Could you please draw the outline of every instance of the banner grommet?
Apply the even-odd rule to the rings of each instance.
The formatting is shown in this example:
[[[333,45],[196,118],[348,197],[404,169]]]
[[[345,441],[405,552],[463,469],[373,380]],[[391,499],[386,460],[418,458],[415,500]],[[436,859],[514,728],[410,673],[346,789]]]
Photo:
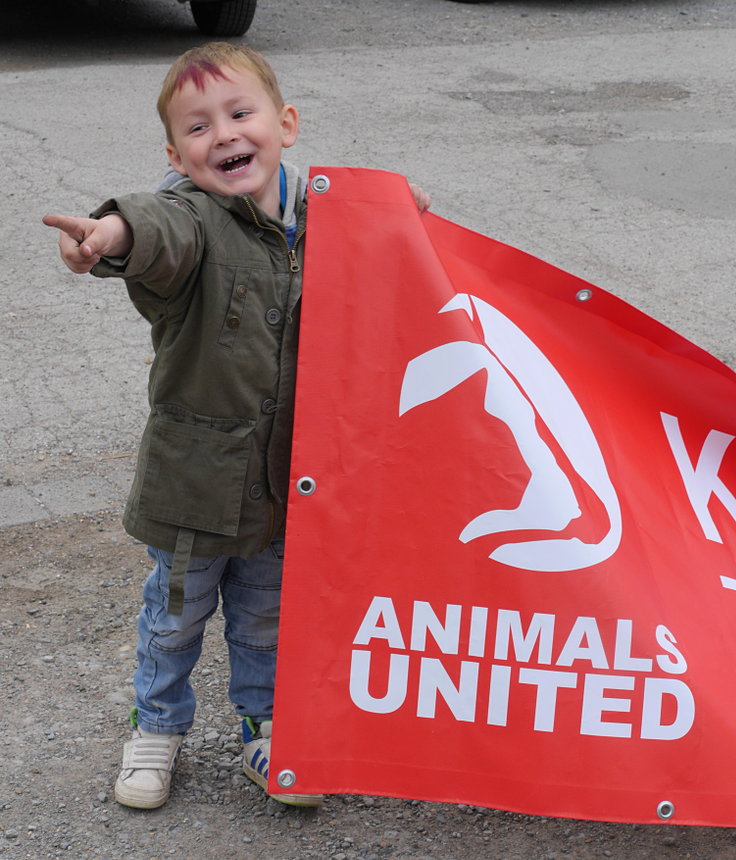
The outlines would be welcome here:
[[[311,187],[314,192],[322,194],[329,190],[330,186],[330,180],[326,175],[321,174],[314,176],[311,182]]]
[[[664,820],[668,820],[673,817],[675,810],[674,804],[671,802],[666,800],[659,803],[657,807],[657,814],[660,819]]]
[[[280,771],[277,777],[277,782],[280,788],[291,788],[296,782],[296,776],[293,770],[289,769],[285,769]]]
[[[316,482],[312,477],[304,476],[297,480],[296,485],[297,493],[298,491],[301,495],[308,496],[315,492],[316,488]]]
[[[575,297],[577,301],[581,302],[585,302],[590,300],[593,295],[593,290],[586,288],[581,289],[577,292]]]

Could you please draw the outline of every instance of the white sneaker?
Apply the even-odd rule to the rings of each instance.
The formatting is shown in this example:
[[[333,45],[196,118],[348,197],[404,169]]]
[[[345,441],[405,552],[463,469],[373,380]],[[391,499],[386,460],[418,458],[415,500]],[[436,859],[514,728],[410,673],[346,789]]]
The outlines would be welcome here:
[[[132,738],[124,744],[123,765],[115,785],[114,795],[117,802],[127,806],[145,809],[159,808],[169,798],[172,774],[175,768],[183,738],[182,734],[161,734],[148,732],[136,727],[133,732]]]
[[[244,718],[242,727],[244,744],[243,767],[244,774],[261,787],[267,794],[267,788],[272,730],[272,721],[265,721],[259,724],[254,723],[250,718]],[[274,800],[288,805],[313,807],[322,805],[324,799],[323,795],[295,794],[269,794]]]

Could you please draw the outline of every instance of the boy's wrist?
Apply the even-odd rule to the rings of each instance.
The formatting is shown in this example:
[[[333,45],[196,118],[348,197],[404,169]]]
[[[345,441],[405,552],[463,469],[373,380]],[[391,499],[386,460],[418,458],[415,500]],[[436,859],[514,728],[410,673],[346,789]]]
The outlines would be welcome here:
[[[104,255],[111,257],[127,257],[133,246],[133,232],[127,220],[118,212],[109,212],[101,216],[99,220],[107,222],[106,226],[110,228],[109,243]]]

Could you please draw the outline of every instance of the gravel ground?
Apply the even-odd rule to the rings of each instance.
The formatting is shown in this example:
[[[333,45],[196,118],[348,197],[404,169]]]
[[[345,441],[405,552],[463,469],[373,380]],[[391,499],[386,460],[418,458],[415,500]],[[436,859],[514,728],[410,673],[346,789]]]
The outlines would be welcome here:
[[[2,665],[2,685],[6,729],[0,737],[3,780],[0,784],[0,860],[66,857],[103,859],[158,860],[171,856],[188,860],[215,860],[223,855],[270,860],[329,858],[333,860],[395,860],[433,858],[536,860],[612,858],[693,858],[723,860],[736,857],[736,829],[613,824],[540,818],[484,808],[389,798],[330,796],[320,810],[293,810],[270,799],[242,776],[238,725],[226,700],[227,660],[218,617],[211,620],[203,654],[193,679],[200,700],[197,723],[187,738],[168,805],[156,811],[136,811],[118,805],[111,794],[127,729],[134,665],[134,623],[148,562],[144,547],[122,532],[119,510],[34,523],[0,532]]]

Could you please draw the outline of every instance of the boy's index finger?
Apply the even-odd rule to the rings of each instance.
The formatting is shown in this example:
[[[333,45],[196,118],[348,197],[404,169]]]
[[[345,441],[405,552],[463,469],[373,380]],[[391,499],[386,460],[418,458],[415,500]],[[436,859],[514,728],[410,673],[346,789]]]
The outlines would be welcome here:
[[[85,231],[81,219],[75,217],[56,214],[50,214],[43,217],[42,221],[47,226],[59,229],[79,243],[83,241],[85,237]]]

